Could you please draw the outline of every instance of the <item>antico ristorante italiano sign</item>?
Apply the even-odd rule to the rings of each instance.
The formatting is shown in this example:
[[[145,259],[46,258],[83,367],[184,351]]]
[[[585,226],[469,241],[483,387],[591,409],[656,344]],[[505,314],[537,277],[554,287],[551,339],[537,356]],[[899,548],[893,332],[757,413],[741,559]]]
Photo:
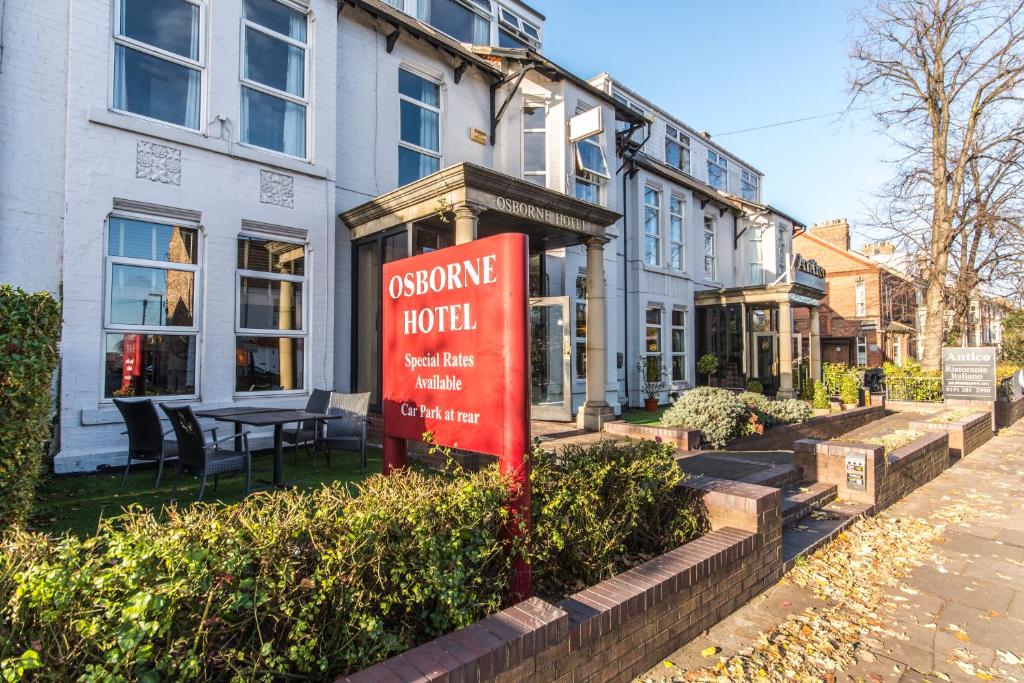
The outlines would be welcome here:
[[[996,349],[989,347],[965,347],[963,348],[943,348],[942,354],[943,399],[996,401]]]

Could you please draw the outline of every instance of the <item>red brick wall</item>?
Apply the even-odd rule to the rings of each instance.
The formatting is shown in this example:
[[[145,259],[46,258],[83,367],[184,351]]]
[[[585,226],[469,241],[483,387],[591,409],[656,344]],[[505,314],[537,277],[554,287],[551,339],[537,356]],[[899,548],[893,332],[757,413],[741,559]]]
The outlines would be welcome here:
[[[952,422],[930,422],[923,420],[910,422],[909,429],[924,432],[943,432],[949,435],[949,453],[956,457],[964,457],[992,438],[993,434],[991,418],[989,412],[980,412],[975,415],[970,415]]]
[[[641,425],[619,420],[606,422],[603,426],[603,431],[613,434],[635,438],[641,438],[653,440],[659,438],[663,441],[674,444],[680,449],[686,451],[700,450],[701,434],[699,430]]]

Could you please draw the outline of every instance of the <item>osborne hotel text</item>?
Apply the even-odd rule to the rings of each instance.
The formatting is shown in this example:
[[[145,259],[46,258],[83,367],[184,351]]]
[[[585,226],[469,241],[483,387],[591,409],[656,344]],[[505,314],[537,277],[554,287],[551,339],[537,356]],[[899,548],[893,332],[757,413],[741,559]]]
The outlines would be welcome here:
[[[382,312],[387,296],[400,303],[407,336],[453,330],[452,347],[439,357],[388,358],[451,393],[470,390],[451,384],[478,349],[457,347],[460,332],[480,334],[480,304],[428,303],[437,292],[490,287],[499,274],[488,255],[386,281],[383,268],[393,261],[513,232],[528,242],[529,418],[597,429],[629,407],[642,405],[646,380],[662,380],[661,401],[707,380],[696,372],[698,357],[711,352],[721,361],[714,382],[736,388],[756,379],[770,395],[791,396],[820,371],[819,306],[825,292],[823,271],[792,248],[805,224],[770,204],[767,180],[755,165],[698,131],[716,128],[713,120],[685,122],[608,73],[574,74],[546,57],[544,6],[513,0],[76,0],[7,0],[3,10],[4,48],[0,54],[0,105],[7,130],[0,188],[0,281],[61,295],[64,316],[54,463],[59,474],[122,464],[127,445],[114,397],[144,397],[206,409],[245,405],[304,406],[313,389],[370,393],[373,419],[382,411]],[[270,436],[255,430],[253,448],[268,445]]]

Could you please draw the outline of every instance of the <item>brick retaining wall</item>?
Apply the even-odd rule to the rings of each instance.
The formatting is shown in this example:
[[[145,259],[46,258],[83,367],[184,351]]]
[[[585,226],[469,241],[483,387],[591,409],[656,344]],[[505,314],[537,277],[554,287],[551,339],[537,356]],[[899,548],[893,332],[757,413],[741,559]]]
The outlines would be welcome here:
[[[949,448],[950,454],[956,457],[963,457],[977,449],[993,436],[990,414],[986,412],[979,412],[954,421],[945,422],[911,421],[908,428],[915,431],[932,432],[946,432],[949,436]]]
[[[813,417],[801,423],[774,426],[766,430],[764,434],[742,437],[729,441],[724,448],[729,451],[764,450],[792,450],[796,441],[809,438],[824,439],[831,439],[850,432],[862,426],[885,416],[885,405],[873,405],[851,409],[838,413]]]
[[[808,439],[798,441],[794,448],[794,466],[801,468],[805,480],[837,485],[837,498],[872,505],[872,514],[884,509],[939,474],[949,465],[949,435],[944,432],[925,435],[885,457],[883,446],[861,443],[849,443]],[[845,461],[847,455],[865,458],[864,490],[849,487]]]
[[[531,681],[547,683],[630,681],[778,580],[781,575],[781,499],[778,489],[701,477],[687,482],[687,486],[702,491],[713,530],[703,537],[560,601],[557,606],[536,597],[346,678],[353,683],[424,681]]]
[[[603,430],[608,433],[635,438],[654,440],[659,437],[664,441],[676,445],[680,450],[693,451],[700,449],[701,441],[701,434],[699,430],[635,424],[619,420],[604,423]]]
[[[995,405],[996,423],[998,427],[1008,427],[1024,417],[1024,397],[1010,401],[997,401]]]

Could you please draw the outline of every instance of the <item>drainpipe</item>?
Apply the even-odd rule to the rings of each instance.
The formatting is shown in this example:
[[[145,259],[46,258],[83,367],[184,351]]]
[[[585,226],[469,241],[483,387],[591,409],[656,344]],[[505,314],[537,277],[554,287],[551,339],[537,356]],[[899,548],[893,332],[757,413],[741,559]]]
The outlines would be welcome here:
[[[624,293],[623,302],[623,319],[624,325],[623,354],[626,400],[626,409],[630,407],[629,377],[630,369],[628,349],[628,342],[630,326],[628,315],[628,276],[629,272],[628,243],[628,214],[627,210],[628,202],[628,196],[627,185],[629,177],[629,172],[623,172],[622,195],[622,208],[623,222],[622,231],[623,253],[623,289]]]

